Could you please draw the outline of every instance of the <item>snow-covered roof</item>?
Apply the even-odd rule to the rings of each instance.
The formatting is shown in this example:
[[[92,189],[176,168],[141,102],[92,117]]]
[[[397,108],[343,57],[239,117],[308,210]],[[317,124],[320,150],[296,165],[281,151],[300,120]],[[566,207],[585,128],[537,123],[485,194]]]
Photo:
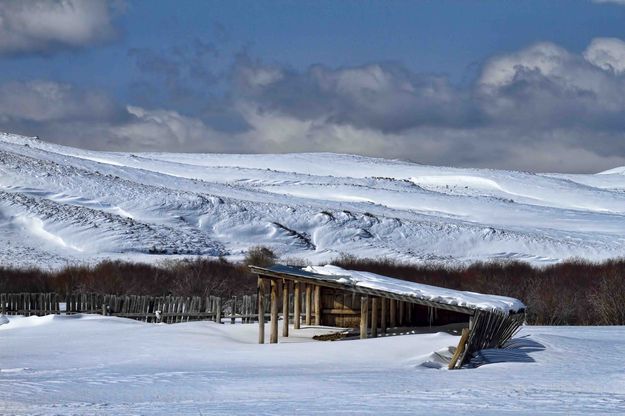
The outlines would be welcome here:
[[[325,266],[308,266],[303,270],[317,274],[331,276],[337,276],[337,282],[371,289],[375,289],[397,294],[411,296],[435,302],[489,311],[516,312],[526,308],[520,300],[509,297],[456,290],[412,282],[368,272],[348,270],[332,265]]]
[[[331,265],[323,266],[309,266],[302,269],[285,266],[274,266],[266,270],[279,273],[297,275],[310,279],[336,284],[357,289],[377,291],[444,305],[454,306],[468,309],[507,313],[514,313],[524,310],[525,306],[520,300],[509,297],[456,290],[412,282],[368,272],[349,270]]]

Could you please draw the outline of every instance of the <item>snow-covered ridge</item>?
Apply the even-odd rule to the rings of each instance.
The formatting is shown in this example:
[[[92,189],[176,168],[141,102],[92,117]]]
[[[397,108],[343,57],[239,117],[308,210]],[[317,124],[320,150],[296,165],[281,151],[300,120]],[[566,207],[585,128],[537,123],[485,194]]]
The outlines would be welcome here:
[[[592,175],[539,174],[494,170],[434,167],[393,160],[324,153],[269,155],[249,155],[97,152],[62,146],[23,136],[0,133],[0,263],[59,266],[71,262],[96,261],[106,257],[153,261],[173,256],[202,255],[239,257],[252,245],[268,245],[284,257],[301,257],[320,264],[345,253],[366,257],[384,256],[412,262],[427,261],[452,262],[491,259],[519,259],[534,262],[551,262],[571,257],[598,259],[623,256],[625,242],[625,176],[617,172]]]
[[[411,296],[439,303],[489,311],[497,311],[505,313],[518,312],[526,308],[520,300],[509,297],[456,290],[412,282],[368,272],[348,270],[332,265],[324,266],[308,266],[304,270],[311,273],[329,276],[339,276],[338,282],[370,289],[375,289],[398,294]]]

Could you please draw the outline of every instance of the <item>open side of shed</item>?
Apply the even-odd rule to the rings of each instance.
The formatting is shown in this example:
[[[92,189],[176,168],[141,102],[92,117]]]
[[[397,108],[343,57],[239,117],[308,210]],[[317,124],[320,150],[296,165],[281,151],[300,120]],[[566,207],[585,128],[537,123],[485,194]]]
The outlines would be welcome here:
[[[298,330],[302,322],[306,325],[323,325],[359,329],[361,339],[386,334],[389,327],[419,327],[443,325],[454,323],[465,324],[460,342],[449,368],[459,368],[471,358],[474,353],[482,349],[500,347],[512,337],[525,320],[525,304],[514,298],[460,291],[420,284],[371,273],[346,270],[333,266],[299,268],[281,265],[275,265],[267,268],[250,266],[251,271],[258,275],[259,343],[264,343],[265,337],[264,309],[266,292],[270,291],[270,343],[278,343],[278,322],[280,305],[284,318],[281,336],[288,336],[290,303],[291,297],[293,302],[293,327]]]

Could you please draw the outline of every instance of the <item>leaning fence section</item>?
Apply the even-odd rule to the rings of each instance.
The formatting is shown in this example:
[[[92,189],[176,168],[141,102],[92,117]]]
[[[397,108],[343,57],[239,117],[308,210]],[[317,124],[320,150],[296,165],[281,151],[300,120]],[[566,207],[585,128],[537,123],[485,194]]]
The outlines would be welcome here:
[[[244,323],[256,322],[258,318],[258,301],[256,295],[236,296],[229,298],[210,296],[201,297],[197,296],[190,297],[176,296],[105,295],[99,294],[72,294],[63,297],[55,293],[9,293],[0,295],[0,313],[8,315],[40,316],[52,314],[63,314],[67,315],[80,313],[95,314],[128,318],[148,322],[173,323],[201,320],[211,320],[217,322]],[[269,316],[270,310],[269,302],[265,298],[264,307],[264,314]]]

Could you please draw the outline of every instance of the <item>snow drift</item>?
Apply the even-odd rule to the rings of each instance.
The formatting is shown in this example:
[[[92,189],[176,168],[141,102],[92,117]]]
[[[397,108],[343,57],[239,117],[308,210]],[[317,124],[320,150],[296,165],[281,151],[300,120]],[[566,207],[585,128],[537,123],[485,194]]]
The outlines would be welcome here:
[[[150,261],[171,257],[206,255],[239,258],[250,246],[267,245],[283,257],[300,257],[319,264],[345,253],[366,257],[384,256],[405,261],[459,262],[489,259],[518,259],[533,262],[553,262],[573,256],[596,260],[623,255],[625,245],[625,178],[619,169],[594,175],[537,174],[505,171],[433,167],[398,161],[325,153],[312,154],[248,155],[96,152],[51,144],[38,139],[0,133],[0,260],[1,264],[51,266],[113,258]]]

